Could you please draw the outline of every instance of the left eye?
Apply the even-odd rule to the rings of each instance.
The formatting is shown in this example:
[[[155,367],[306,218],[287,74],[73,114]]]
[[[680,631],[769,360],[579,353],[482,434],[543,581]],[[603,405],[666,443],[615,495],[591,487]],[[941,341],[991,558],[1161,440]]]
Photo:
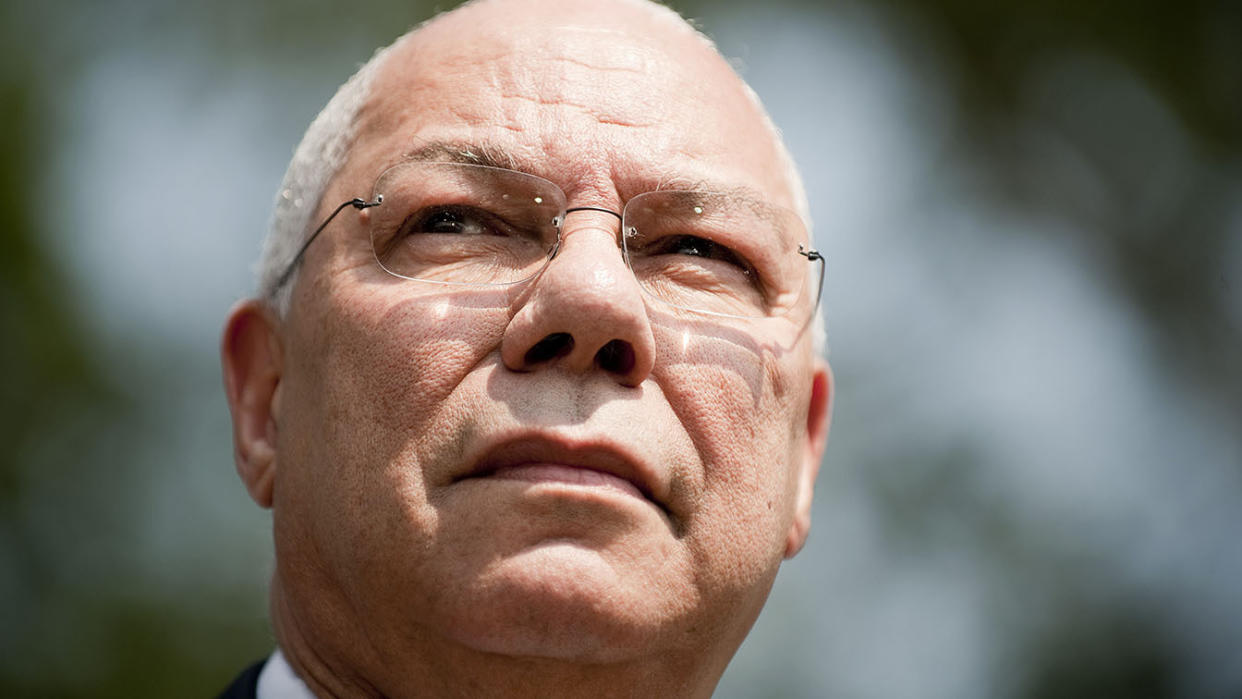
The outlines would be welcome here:
[[[746,272],[750,273],[750,266],[741,257],[728,247],[710,240],[696,236],[688,235],[676,235],[664,237],[644,250],[644,255],[683,255],[717,260],[733,265]]]

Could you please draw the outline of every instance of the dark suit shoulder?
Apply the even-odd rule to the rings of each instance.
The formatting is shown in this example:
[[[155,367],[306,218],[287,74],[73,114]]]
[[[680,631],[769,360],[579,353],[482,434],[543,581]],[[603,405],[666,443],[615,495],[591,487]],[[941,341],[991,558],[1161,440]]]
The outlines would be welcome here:
[[[223,692],[218,695],[216,699],[256,699],[257,684],[260,673],[266,662],[265,658],[253,664],[244,670]]]

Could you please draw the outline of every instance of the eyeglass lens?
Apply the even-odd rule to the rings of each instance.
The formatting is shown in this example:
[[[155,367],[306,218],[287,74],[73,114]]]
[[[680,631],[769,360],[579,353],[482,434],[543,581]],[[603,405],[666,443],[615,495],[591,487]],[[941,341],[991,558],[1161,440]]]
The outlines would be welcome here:
[[[390,168],[377,181],[374,194],[383,204],[370,210],[372,247],[381,266],[395,276],[428,282],[471,285],[507,285],[533,278],[547,264],[556,248],[567,197],[555,183],[533,175],[480,165],[413,161]],[[730,316],[753,317],[785,315],[815,293],[807,290],[809,261],[797,253],[802,233],[796,214],[726,195],[676,191],[654,191],[631,198],[623,213],[621,244],[624,258],[647,295],[672,308]]]

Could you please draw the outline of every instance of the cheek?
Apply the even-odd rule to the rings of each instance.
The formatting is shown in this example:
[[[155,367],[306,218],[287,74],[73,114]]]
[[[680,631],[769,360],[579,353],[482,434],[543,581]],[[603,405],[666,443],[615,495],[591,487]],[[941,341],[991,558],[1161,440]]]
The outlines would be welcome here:
[[[504,307],[485,307],[469,303],[469,296],[442,294],[413,296],[396,292],[390,302],[380,293],[364,298],[342,298],[335,314],[344,321],[320,335],[329,346],[320,379],[331,393],[328,397],[338,422],[397,439],[418,438],[466,377],[498,351],[501,334],[508,318]]]
[[[695,445],[703,464],[702,472],[694,475],[697,494],[694,517],[686,531],[698,557],[724,559],[724,575],[738,576],[723,584],[744,584],[760,569],[774,568],[782,558],[785,535],[791,522],[796,490],[794,475],[802,426],[797,418],[798,406],[806,401],[805,391],[797,390],[797,363],[791,355],[778,356],[764,349],[712,337],[688,340],[683,336],[663,338],[657,374],[671,406]]]
[[[455,403],[451,395],[497,348],[507,317],[505,309],[469,303],[469,297],[449,299],[444,295],[411,295],[407,288],[370,285],[349,292],[338,289],[321,314],[302,321],[287,373],[289,390],[284,398],[292,419],[281,425],[281,467],[278,471],[278,497],[308,529],[318,549],[331,551],[334,558],[370,564],[337,566],[336,570],[365,570],[384,565],[384,551],[400,550],[393,539],[412,541],[434,529],[434,511],[428,502],[423,460],[453,453],[454,432],[436,428]]]

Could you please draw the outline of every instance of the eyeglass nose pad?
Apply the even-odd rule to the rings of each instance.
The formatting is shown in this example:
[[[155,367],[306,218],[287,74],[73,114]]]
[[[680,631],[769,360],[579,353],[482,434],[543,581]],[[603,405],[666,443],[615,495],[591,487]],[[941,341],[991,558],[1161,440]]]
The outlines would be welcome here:
[[[553,260],[558,254],[562,239],[562,227],[564,220],[564,215],[562,214],[552,218],[552,224],[556,233],[556,238],[547,255],[547,261]]]

